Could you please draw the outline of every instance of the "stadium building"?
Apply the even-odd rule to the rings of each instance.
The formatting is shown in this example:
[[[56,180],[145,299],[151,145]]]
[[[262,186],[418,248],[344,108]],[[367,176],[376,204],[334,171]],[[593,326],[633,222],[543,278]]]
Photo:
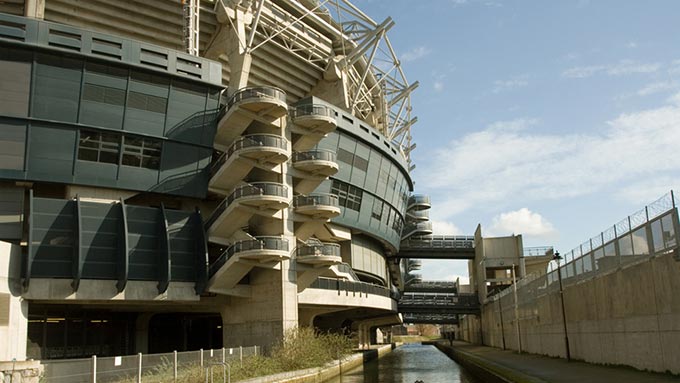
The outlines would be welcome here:
[[[393,20],[375,21],[347,1],[287,0],[87,0],[0,0],[0,283],[0,360],[54,359],[273,344],[291,327],[308,326],[354,334],[359,345],[370,343],[373,328],[400,322],[396,300],[403,285],[405,262],[391,260],[404,236],[429,232],[428,199],[413,195],[410,128],[414,123],[409,95],[418,85],[407,81],[386,34]]]

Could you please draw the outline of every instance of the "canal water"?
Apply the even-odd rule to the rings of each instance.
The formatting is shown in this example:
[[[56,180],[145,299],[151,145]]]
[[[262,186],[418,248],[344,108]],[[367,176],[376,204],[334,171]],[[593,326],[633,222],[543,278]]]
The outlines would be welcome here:
[[[419,380],[425,383],[482,383],[481,381],[473,377],[455,362],[431,345],[407,344],[397,348],[382,358],[373,360],[362,366],[345,373],[327,382],[334,383],[413,383]]]

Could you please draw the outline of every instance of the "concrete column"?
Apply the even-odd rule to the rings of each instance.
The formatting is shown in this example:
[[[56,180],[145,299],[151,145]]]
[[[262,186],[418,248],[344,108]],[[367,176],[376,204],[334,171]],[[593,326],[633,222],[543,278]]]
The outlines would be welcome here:
[[[247,298],[232,297],[230,305],[225,307],[222,312],[223,328],[223,342],[225,347],[251,346],[255,345],[264,347],[266,351],[282,339],[287,330],[298,326],[297,290],[294,273],[290,266],[290,261],[285,261],[280,263],[280,269],[274,269],[254,268],[250,275],[251,297]]]
[[[136,319],[135,328],[135,352],[145,354],[149,352],[149,326],[150,320],[154,313],[140,313]],[[178,334],[173,334],[174,337]]]
[[[24,16],[29,17],[40,19],[44,19],[45,0],[25,0],[24,7]]]
[[[10,361],[14,358],[18,361],[26,360],[28,316],[28,302],[21,297],[21,250],[20,246],[0,241],[0,361]]]

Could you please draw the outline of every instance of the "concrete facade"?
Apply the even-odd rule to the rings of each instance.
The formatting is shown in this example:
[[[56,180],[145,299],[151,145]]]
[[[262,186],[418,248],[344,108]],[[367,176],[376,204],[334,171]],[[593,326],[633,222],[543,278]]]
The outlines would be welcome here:
[[[26,356],[26,342],[28,323],[28,302],[21,295],[20,281],[21,267],[21,247],[0,240],[0,339],[4,340],[0,344],[0,361],[25,360]]]
[[[680,374],[680,300],[676,293],[680,288],[680,264],[672,252],[647,258],[585,281],[565,287],[564,292],[566,318],[571,357],[575,359],[593,363],[631,366],[637,369]],[[552,291],[542,296],[528,295],[520,288],[519,301],[519,339],[522,351],[565,358],[566,350],[560,304],[559,291]],[[515,319],[513,294],[506,294],[497,301],[489,301],[483,307],[481,319],[467,316],[460,327],[459,337],[469,341],[497,347],[518,350],[519,346]]]
[[[376,327],[399,323],[395,293],[402,284],[400,263],[387,261],[399,248],[409,195],[413,192],[410,127],[417,121],[411,116],[410,93],[418,86],[407,82],[385,33],[394,24],[389,18],[381,23],[350,11],[369,34],[360,38],[347,36],[340,22],[307,1],[262,1],[219,0],[201,3],[197,58],[184,52],[185,2],[96,0],[85,3],[73,0],[27,0],[0,4],[0,18],[11,30],[0,32],[0,69],[17,68],[22,76],[11,76],[14,86],[2,88],[0,98],[17,101],[0,107],[0,142],[12,143],[12,163],[0,163],[0,203],[10,207],[0,238],[12,242],[0,247],[0,301],[8,313],[7,325],[0,321],[0,338],[9,340],[0,351],[0,360],[35,358],[52,359],[167,351],[195,347],[271,346],[297,325],[313,326],[332,331],[352,331],[361,347],[369,347]],[[398,70],[386,75],[375,69],[371,50],[387,54]],[[111,18],[110,13],[123,13],[127,17]]]

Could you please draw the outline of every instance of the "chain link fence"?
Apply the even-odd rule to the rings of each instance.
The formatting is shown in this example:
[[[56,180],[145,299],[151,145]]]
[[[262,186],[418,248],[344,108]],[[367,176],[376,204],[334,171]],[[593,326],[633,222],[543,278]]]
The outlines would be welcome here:
[[[665,254],[678,249],[679,245],[680,224],[673,192],[670,192],[648,206],[633,214],[563,255],[561,263],[554,260],[548,265],[548,274],[533,274],[516,282],[516,305],[513,287],[509,287],[491,297],[485,309],[492,311],[491,322],[482,330],[485,343],[500,347],[518,349],[520,339],[518,334],[522,331],[522,349],[538,350],[543,337],[556,335],[555,329],[545,333],[535,332],[528,334],[515,324],[518,321],[528,328],[536,329],[555,320],[552,316],[557,314],[553,311],[539,306],[542,297],[559,291],[559,279],[557,267],[560,268],[562,283],[565,288],[636,262],[645,260],[654,255]],[[540,318],[539,312],[549,312],[548,317]],[[560,350],[553,350],[552,355],[558,355]]]
[[[159,374],[164,377],[163,381],[182,382],[182,373],[193,368],[200,374],[204,374],[204,367],[221,366],[225,363],[233,365],[242,363],[244,358],[260,354],[261,350],[257,345],[250,347],[227,348],[152,354],[143,354],[109,357],[96,357],[81,359],[49,360],[42,361],[44,372],[41,382],[47,383],[136,382],[151,381],[151,377],[156,377],[153,381],[158,381]]]

